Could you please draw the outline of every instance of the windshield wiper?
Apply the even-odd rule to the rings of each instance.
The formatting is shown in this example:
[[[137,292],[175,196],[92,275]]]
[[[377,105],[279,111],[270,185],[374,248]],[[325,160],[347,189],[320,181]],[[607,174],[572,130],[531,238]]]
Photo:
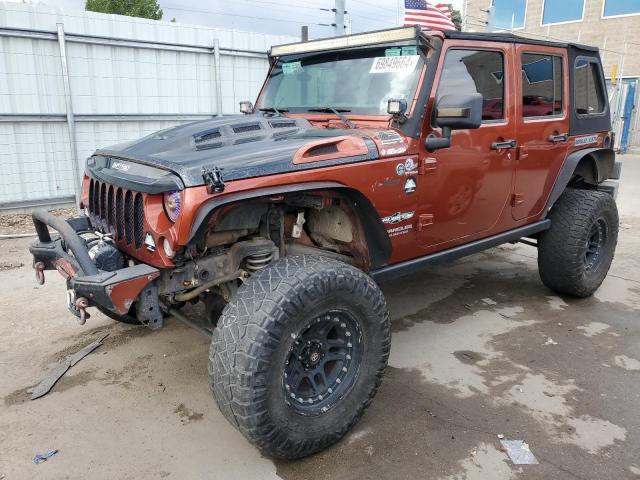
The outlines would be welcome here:
[[[282,112],[286,112],[290,111],[288,109],[272,107],[265,107],[263,108],[259,108],[258,110],[262,112],[272,112],[282,116]]]
[[[314,108],[310,108],[306,111],[313,112],[334,113],[341,121],[351,129],[355,129],[357,127],[353,123],[346,118],[341,112],[349,112],[352,110],[346,109],[337,109],[333,107],[318,107]]]

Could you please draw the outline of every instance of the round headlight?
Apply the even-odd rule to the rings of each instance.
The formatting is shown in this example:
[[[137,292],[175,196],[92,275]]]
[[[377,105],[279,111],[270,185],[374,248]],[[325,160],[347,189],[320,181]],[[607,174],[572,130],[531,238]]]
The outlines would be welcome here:
[[[181,195],[179,191],[173,191],[164,193],[164,200],[163,202],[165,211],[167,215],[171,222],[175,222],[179,216],[181,212]]]

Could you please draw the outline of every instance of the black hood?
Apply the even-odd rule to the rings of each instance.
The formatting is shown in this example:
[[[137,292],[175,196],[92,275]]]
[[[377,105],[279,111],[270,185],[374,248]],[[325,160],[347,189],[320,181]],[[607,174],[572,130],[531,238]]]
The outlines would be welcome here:
[[[223,182],[247,178],[368,160],[377,158],[378,153],[373,140],[356,129],[334,129],[314,128],[306,119],[295,119],[282,116],[242,115],[215,118],[210,120],[189,123],[160,131],[138,140],[98,150],[87,164],[88,174],[108,182],[118,184],[124,182],[151,193],[205,184],[203,170],[219,170]],[[356,135],[363,138],[368,148],[367,155],[305,163],[297,165],[292,162],[295,153],[309,141],[345,135]]]

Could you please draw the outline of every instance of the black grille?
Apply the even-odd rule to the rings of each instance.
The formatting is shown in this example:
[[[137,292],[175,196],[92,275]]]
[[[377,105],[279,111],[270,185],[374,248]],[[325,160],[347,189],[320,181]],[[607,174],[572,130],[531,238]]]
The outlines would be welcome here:
[[[252,131],[260,130],[262,126],[258,123],[251,123],[253,124],[237,125],[233,126],[232,128],[235,134],[236,133],[244,133]]]
[[[114,191],[114,187],[109,185],[107,196],[107,225],[110,233],[115,235],[115,210]]]
[[[127,244],[131,244],[133,239],[133,226],[134,222],[133,215],[133,196],[131,191],[127,191],[125,195],[124,210],[125,230],[125,239]]]
[[[143,240],[144,220],[144,216],[143,197],[141,193],[137,193],[135,196],[134,205],[134,239],[136,248],[141,248]]]
[[[138,192],[134,192],[95,180],[91,178],[89,186],[88,208],[93,227],[103,233],[111,233],[116,241],[125,241],[127,245],[134,245],[137,250],[143,246],[144,234],[144,195]]]
[[[117,188],[116,199],[116,240],[122,240],[123,237],[124,227],[123,198],[123,192],[121,188]]]

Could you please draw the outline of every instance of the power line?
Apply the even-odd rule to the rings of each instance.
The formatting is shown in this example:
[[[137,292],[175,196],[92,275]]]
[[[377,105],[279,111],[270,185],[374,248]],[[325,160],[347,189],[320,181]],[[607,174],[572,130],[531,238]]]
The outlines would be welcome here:
[[[168,5],[164,5],[165,9],[180,11],[196,13],[202,13],[225,16],[232,17],[245,18],[259,20],[265,20],[279,22],[294,23],[300,25],[310,24],[313,25],[326,26],[318,23],[299,20],[279,19],[281,18],[265,17],[253,16],[238,14],[226,13],[217,11],[200,9],[190,9]]]
[[[386,8],[363,0],[351,0],[354,2],[358,3],[372,7],[378,8],[387,11],[393,11],[397,12],[397,8],[391,9]]]

